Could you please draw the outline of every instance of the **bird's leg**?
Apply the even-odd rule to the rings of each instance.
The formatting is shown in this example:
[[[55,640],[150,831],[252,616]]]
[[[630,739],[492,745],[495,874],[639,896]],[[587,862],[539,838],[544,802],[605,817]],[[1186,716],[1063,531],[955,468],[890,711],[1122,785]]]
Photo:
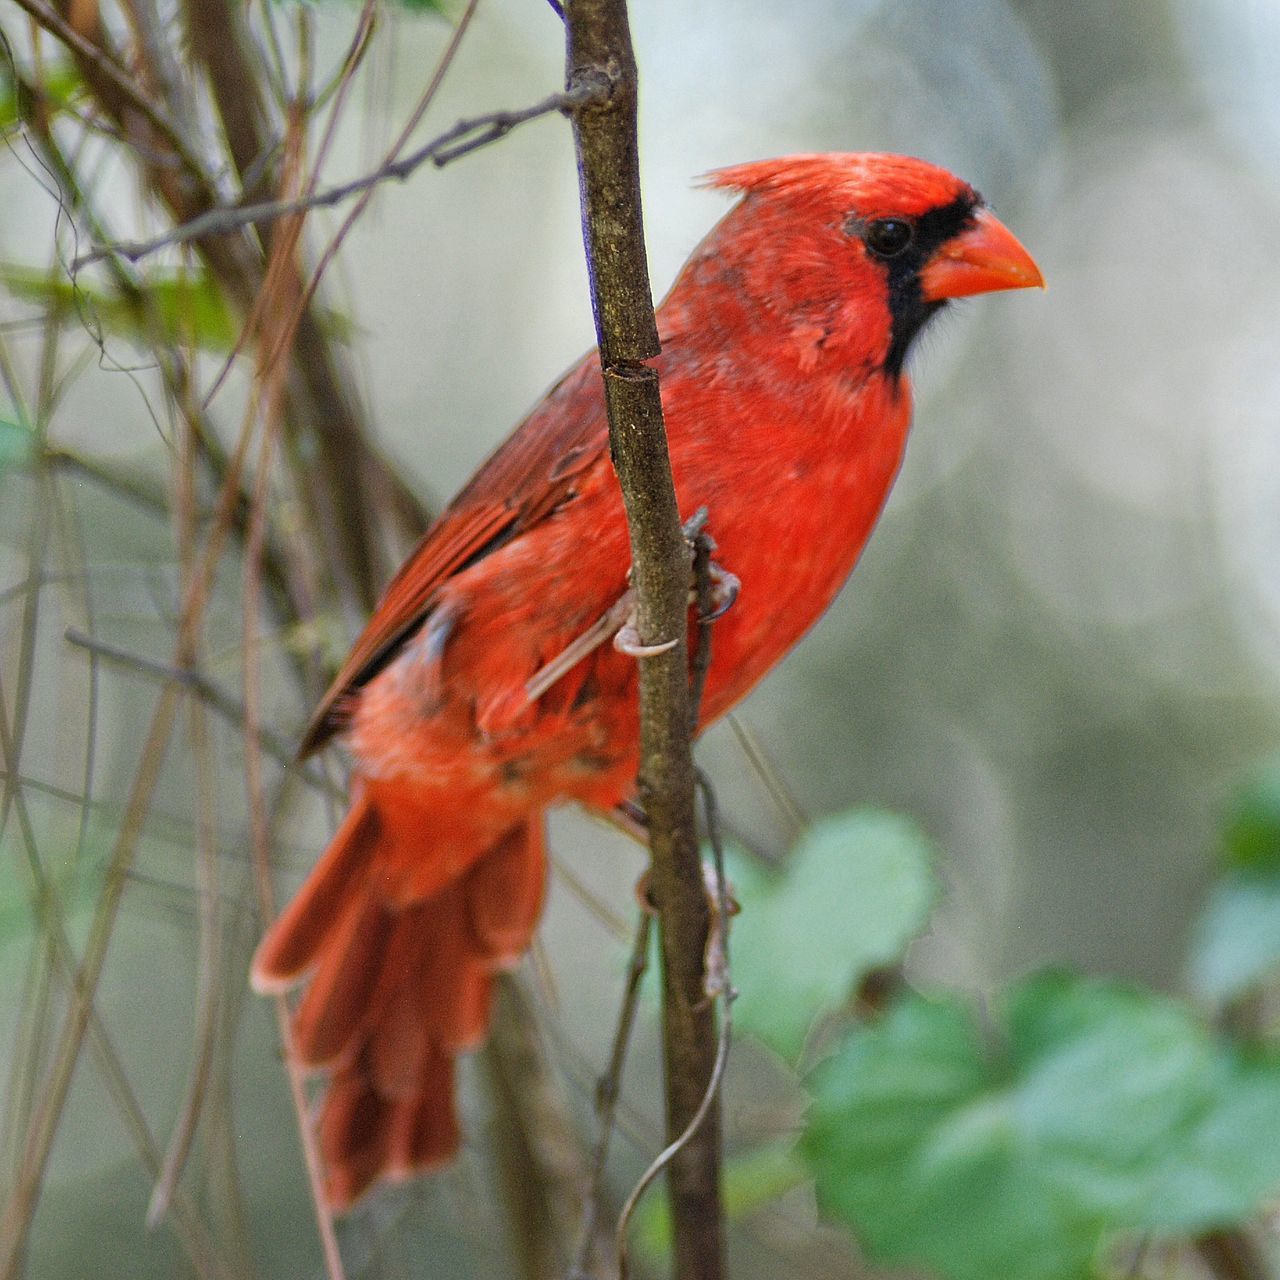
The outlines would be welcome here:
[[[715,543],[706,529],[709,517],[707,507],[700,507],[682,527],[690,562],[691,573],[690,604],[698,604],[698,618],[701,623],[713,622],[725,614],[735,601],[740,589],[740,580],[708,557],[715,549]],[[649,656],[669,651],[678,642],[673,640],[659,645],[641,645],[633,611],[614,637],[614,648],[633,657]],[[697,566],[700,553],[707,555],[706,572],[710,585],[709,599],[704,599]]]
[[[635,608],[635,592],[629,587],[618,600],[599,619],[567,645],[560,653],[545,664],[526,682],[525,690],[528,701],[533,702],[550,688],[573,667],[626,625],[633,616]]]
[[[558,654],[538,669],[524,687],[528,702],[536,701],[570,670],[611,637],[615,650],[637,659],[669,652],[679,642],[675,640],[649,645],[641,642],[636,623],[636,596],[634,588],[629,585],[617,601],[588,628],[574,639]],[[711,560],[706,568],[710,584],[709,607],[699,601],[696,581],[690,590],[690,603],[699,603],[699,621],[705,623],[714,621],[724,615],[736,600],[740,589],[740,579]],[[706,509],[701,507],[682,529],[690,549],[691,565],[698,540],[705,540],[713,550],[715,545],[704,531],[707,518]]]
[[[736,575],[726,570],[713,560],[708,564],[708,575],[710,583],[710,608],[708,612],[699,615],[699,621],[703,623],[713,622],[724,616],[735,603],[741,591],[741,581]]]

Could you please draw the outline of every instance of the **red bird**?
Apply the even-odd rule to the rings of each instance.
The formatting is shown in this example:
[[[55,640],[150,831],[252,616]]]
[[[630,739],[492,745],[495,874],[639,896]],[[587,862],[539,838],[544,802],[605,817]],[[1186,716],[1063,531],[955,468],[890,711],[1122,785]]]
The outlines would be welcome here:
[[[606,812],[631,796],[638,765],[637,660],[599,641],[623,625],[617,606],[627,589],[629,549],[620,491],[611,466],[599,365],[593,352],[562,379],[436,521],[394,581],[318,710],[301,746],[305,755],[339,734],[355,758],[351,808],[325,855],[261,943],[252,970],[254,988],[271,993],[310,977],[292,1027],[299,1059],[330,1074],[319,1126],[331,1204],[344,1208],[381,1177],[401,1178],[447,1161],[460,1144],[453,1097],[455,1056],[478,1046],[487,1034],[492,973],[515,964],[528,946],[542,907],[546,874],[544,811],[569,799]],[[922,327],[952,297],[1043,284],[1038,267],[968,184],[921,160],[878,154],[798,155],[720,170],[710,181],[744,196],[693,253],[659,311],[661,388],[681,515],[706,507],[718,563],[741,581],[741,597],[718,623],[701,712],[704,727],[737,703],[817,620],[848,577],[876,521],[901,462],[912,406],[903,362]]]

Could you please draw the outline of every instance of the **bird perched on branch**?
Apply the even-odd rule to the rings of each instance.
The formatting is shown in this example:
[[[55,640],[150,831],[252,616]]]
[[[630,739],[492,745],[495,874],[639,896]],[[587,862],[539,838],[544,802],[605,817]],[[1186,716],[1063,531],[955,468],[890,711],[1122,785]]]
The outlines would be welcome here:
[[[349,814],[298,895],[270,928],[253,961],[252,984],[265,993],[310,980],[293,1022],[293,1051],[329,1076],[319,1127],[330,1203],[345,1208],[380,1178],[400,1178],[449,1160],[460,1143],[453,1095],[455,1058],[485,1039],[493,973],[518,962],[538,922],[546,878],[544,811],[567,800],[608,812],[632,795],[638,763],[637,658],[604,641],[625,628],[630,551],[619,486],[612,469],[598,360],[592,352],[557,384],[436,521],[396,577],[319,708],[301,746],[305,754],[340,736],[355,764]],[[798,155],[720,170],[709,181],[742,197],[692,254],[657,314],[663,354],[656,359],[681,516],[705,507],[719,565],[741,582],[741,597],[718,623],[700,711],[704,727],[738,702],[819,618],[854,567],[900,466],[912,408],[904,362],[921,329],[951,298],[1043,284],[1036,264],[968,184],[918,159],[872,154]]]

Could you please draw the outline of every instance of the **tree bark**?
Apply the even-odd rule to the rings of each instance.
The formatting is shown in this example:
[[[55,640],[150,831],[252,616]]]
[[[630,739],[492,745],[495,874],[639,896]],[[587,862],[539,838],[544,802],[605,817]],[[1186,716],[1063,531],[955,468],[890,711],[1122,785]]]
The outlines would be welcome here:
[[[695,822],[687,632],[690,555],[683,538],[667,449],[657,370],[647,363],[660,352],[643,236],[636,131],[637,71],[631,44],[625,0],[568,0],[564,7],[568,37],[567,76],[569,89],[591,80],[609,84],[606,100],[581,108],[574,115],[587,260],[609,420],[612,455],[626,505],[638,607],[637,628],[643,645],[677,642],[668,652],[640,659],[640,798],[649,823],[652,898],[659,917],[662,959],[667,1132],[672,1141],[685,1131],[700,1105],[711,1079],[717,1048],[715,1012],[706,991],[704,961],[710,914],[701,868]],[[718,1107],[713,1104],[697,1134],[676,1154],[667,1171],[674,1233],[674,1273],[678,1280],[713,1280],[723,1275],[723,1229],[720,1196]]]

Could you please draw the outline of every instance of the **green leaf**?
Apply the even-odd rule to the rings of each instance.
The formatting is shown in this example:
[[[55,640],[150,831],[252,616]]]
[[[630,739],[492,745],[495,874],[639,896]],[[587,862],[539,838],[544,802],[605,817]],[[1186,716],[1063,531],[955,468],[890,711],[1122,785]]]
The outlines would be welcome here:
[[[1260,763],[1242,780],[1229,800],[1222,833],[1223,851],[1229,864],[1242,867],[1264,867],[1280,871],[1280,756]]]
[[[37,447],[37,438],[34,432],[22,426],[8,421],[0,420],[0,480],[10,467],[27,463],[34,458]]]
[[[984,1031],[976,1014],[959,997],[906,997],[874,1025],[855,1028],[812,1079],[814,1101],[801,1148],[815,1176],[823,1209],[852,1227],[874,1262],[926,1265],[955,1280],[1078,1280],[1088,1274],[1101,1240],[1115,1231],[1193,1232],[1242,1219],[1280,1185],[1280,1062],[1250,1059],[1215,1039],[1179,1004],[1121,984],[1050,972],[1017,984],[999,1005],[996,1027]]]
[[[793,1142],[769,1144],[728,1157],[723,1166],[723,1202],[727,1222],[734,1223],[743,1220],[760,1208],[808,1180],[809,1171],[795,1153]],[[672,1230],[669,1201],[663,1195],[652,1195],[642,1203],[636,1215],[635,1246],[639,1252],[656,1263],[669,1255],[672,1244]]]
[[[1221,1003],[1238,998],[1280,965],[1280,870],[1237,870],[1229,873],[1216,885],[1193,931],[1189,967],[1189,980],[1192,990],[1203,999]]]
[[[62,305],[69,319],[88,314],[109,333],[143,341],[190,342],[205,350],[224,353],[232,349],[239,336],[240,322],[211,275],[203,273],[151,273],[143,286],[145,300],[110,289],[89,286],[43,270],[14,264],[0,264],[0,281],[14,296],[43,305]],[[347,319],[330,310],[320,311],[321,327],[338,341],[347,341],[353,328]]]
[[[83,82],[75,68],[69,64],[45,70],[35,87],[38,93],[32,94],[9,73],[0,77],[0,131],[6,131],[39,109],[49,115],[60,111],[72,102],[82,90]]]
[[[783,876],[744,875],[735,865],[733,879],[742,910],[734,921],[731,940],[734,985],[740,993],[734,1008],[735,1024],[761,1038],[789,1059],[798,1055],[816,1018],[843,1005],[862,978],[874,968],[898,961],[925,923],[937,895],[930,844],[916,826],[901,816],[861,809],[819,821],[799,840]]]
[[[0,264],[0,281],[14,296],[44,305],[61,305],[72,319],[84,311],[110,333],[147,340],[157,335],[166,342],[192,341],[205,350],[230,351],[238,335],[238,323],[212,278],[203,274],[152,274],[145,286],[146,302],[114,290],[92,287],[43,270],[12,264]]]

